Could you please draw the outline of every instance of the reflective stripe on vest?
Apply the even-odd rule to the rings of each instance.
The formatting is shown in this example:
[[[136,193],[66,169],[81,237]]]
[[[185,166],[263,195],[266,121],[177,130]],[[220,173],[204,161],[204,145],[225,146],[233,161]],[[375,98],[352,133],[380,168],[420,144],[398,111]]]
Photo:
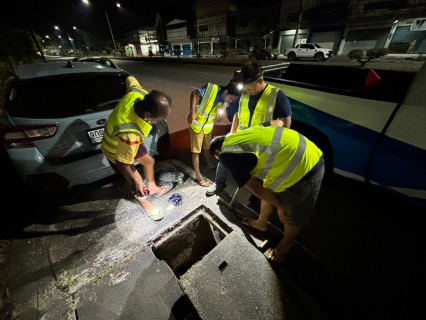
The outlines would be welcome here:
[[[135,101],[139,99],[143,99],[147,93],[144,89],[132,87],[120,101],[109,117],[105,125],[102,143],[102,148],[110,154],[115,154],[118,144],[117,134],[124,132],[131,132],[139,134],[143,140],[147,138],[152,128],[151,125],[136,115],[134,108]]]
[[[273,190],[279,187],[290,175],[294,171],[301,161],[305,153],[306,149],[306,142],[304,136],[299,133],[298,132],[299,140],[299,141],[297,149],[290,162],[285,169],[281,176],[275,179],[275,181],[270,184],[269,187]]]
[[[257,163],[255,168],[251,170],[251,176],[264,180],[264,186],[269,188],[275,192],[281,192],[298,181],[316,165],[322,155],[321,150],[317,148],[314,144],[299,133],[293,130],[279,127],[271,127],[255,126],[229,136],[225,140],[221,153],[253,153],[257,158]]]
[[[267,121],[273,120],[273,114],[275,107],[275,103],[279,90],[279,89],[273,86],[268,85],[265,89],[256,105],[250,123],[250,114],[249,105],[250,95],[245,95],[241,96],[239,103],[238,114],[239,124],[237,130],[238,131],[244,130],[250,126],[253,126],[265,123]]]
[[[140,93],[141,95],[145,96],[148,92],[143,89],[135,87],[131,88],[131,89],[127,91],[127,93],[134,92]]]
[[[219,90],[219,86],[214,84],[209,83],[200,104],[197,106],[196,113],[196,119],[192,122],[190,126],[195,133],[199,133],[202,129],[205,135],[209,133],[213,130],[214,125],[214,121],[216,117],[216,109],[214,104],[217,94]]]

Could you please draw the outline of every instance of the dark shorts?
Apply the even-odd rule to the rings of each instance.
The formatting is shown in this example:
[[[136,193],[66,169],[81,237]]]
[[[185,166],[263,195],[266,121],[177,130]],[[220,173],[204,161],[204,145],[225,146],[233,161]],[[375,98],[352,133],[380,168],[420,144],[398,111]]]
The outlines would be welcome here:
[[[144,144],[141,144],[134,158],[135,159],[137,159],[146,155],[148,152]],[[112,162],[108,160],[109,163],[113,169],[115,173],[120,174],[121,174],[118,169],[115,163],[112,163]],[[135,164],[130,165],[130,167],[133,174],[136,170],[137,170],[134,165]]]
[[[323,176],[324,176],[324,166],[322,166],[315,174],[306,179],[303,179],[284,191],[278,194],[280,200],[284,207],[286,216],[293,219],[293,222],[297,227],[302,228],[310,224],[314,213],[314,207],[320,188]]]

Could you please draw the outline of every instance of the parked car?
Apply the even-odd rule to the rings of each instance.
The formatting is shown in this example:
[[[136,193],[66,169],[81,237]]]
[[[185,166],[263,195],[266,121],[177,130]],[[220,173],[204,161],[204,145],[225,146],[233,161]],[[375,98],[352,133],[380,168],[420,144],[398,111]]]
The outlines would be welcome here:
[[[299,44],[292,48],[286,48],[284,51],[284,56],[287,56],[289,61],[292,61],[302,59],[313,59],[318,62],[324,61],[332,57],[333,53],[332,49],[323,48],[319,45],[315,43],[305,43],[303,44]]]
[[[109,67],[122,70],[121,68],[120,68],[110,59],[102,57],[90,56],[92,57],[83,57],[79,58],[77,57],[72,60],[74,62],[95,62],[103,65]]]
[[[270,52],[269,50],[265,49],[261,48],[263,49],[257,49],[250,52],[248,56],[249,59],[264,60],[273,60],[277,59],[278,55],[275,53]]]
[[[113,171],[101,150],[101,144],[105,121],[126,91],[126,79],[130,74],[122,70],[103,66],[96,62],[76,63],[62,61],[18,66],[15,70],[15,75],[6,81],[2,104],[0,106],[0,139],[6,150],[12,164],[27,183],[37,189],[58,190],[93,182],[113,174]],[[159,155],[157,150],[167,150],[169,142],[167,121],[156,124],[146,142],[149,153],[153,156]]]

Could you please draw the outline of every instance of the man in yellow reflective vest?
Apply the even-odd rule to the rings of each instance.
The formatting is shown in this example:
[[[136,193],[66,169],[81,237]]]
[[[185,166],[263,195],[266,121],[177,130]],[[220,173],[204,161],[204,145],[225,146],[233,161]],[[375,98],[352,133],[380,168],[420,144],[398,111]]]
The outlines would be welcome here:
[[[263,76],[263,72],[258,63],[254,62],[250,62],[243,66],[237,77],[241,80],[244,86],[244,90],[241,96],[228,110],[228,116],[233,118],[230,132],[232,133],[255,125],[264,124],[268,125],[270,121],[278,119],[283,121],[285,127],[290,129],[291,123],[291,116],[292,112],[289,100],[283,90],[277,88],[265,82]],[[206,194],[209,197],[214,195],[226,188],[226,180],[227,172],[219,162],[216,172],[215,183],[207,189]]]
[[[201,174],[199,164],[200,161],[199,156],[202,150],[203,151],[208,169],[214,170],[216,168],[211,162],[209,150],[211,139],[211,133],[213,129],[217,113],[218,107],[225,107],[232,104],[241,94],[241,90],[236,83],[231,82],[226,86],[220,86],[215,84],[209,83],[191,92],[190,101],[190,111],[187,120],[189,126],[192,161],[196,176],[195,179],[198,184],[203,187],[209,187],[211,182],[205,179]]]
[[[260,214],[258,219],[244,219],[243,224],[262,231],[267,231],[267,221],[272,213],[276,208],[280,220],[284,225],[284,234],[283,238],[274,249],[270,251],[269,258],[273,261],[282,262],[285,258],[301,228],[309,224],[313,216],[314,206],[321,184],[324,173],[324,163],[321,150],[312,142],[296,131],[282,127],[284,123],[280,120],[272,120],[269,126],[260,125],[251,127],[236,133],[214,138],[211,143],[210,151],[231,174],[239,187],[244,186],[261,200]]]
[[[168,192],[171,186],[157,186],[154,176],[154,166],[155,160],[150,156],[144,143],[149,134],[152,129],[152,125],[165,120],[170,112],[171,104],[171,98],[167,95],[159,91],[154,90],[149,93],[144,90],[135,77],[129,76],[126,80],[128,91],[115,108],[110,115],[105,125],[102,143],[102,150],[115,172],[123,175],[127,181],[131,188],[132,192],[139,200],[149,216],[154,220],[159,220],[163,217],[161,213],[147,201],[143,198],[147,195],[152,194],[160,195]],[[148,187],[146,187],[140,174],[134,166],[135,160],[143,166],[145,177],[148,182]]]

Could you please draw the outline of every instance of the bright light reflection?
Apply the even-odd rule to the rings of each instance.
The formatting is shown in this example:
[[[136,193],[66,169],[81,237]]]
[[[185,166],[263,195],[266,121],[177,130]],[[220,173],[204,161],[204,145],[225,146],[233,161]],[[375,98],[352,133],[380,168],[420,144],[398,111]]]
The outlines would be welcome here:
[[[58,26],[54,26],[54,29],[59,30],[59,27]]]
[[[167,206],[166,211],[169,211],[173,209],[175,207],[173,206],[175,205],[171,204]]]
[[[116,3],[116,6],[120,8],[121,6],[121,4],[120,3]]]

